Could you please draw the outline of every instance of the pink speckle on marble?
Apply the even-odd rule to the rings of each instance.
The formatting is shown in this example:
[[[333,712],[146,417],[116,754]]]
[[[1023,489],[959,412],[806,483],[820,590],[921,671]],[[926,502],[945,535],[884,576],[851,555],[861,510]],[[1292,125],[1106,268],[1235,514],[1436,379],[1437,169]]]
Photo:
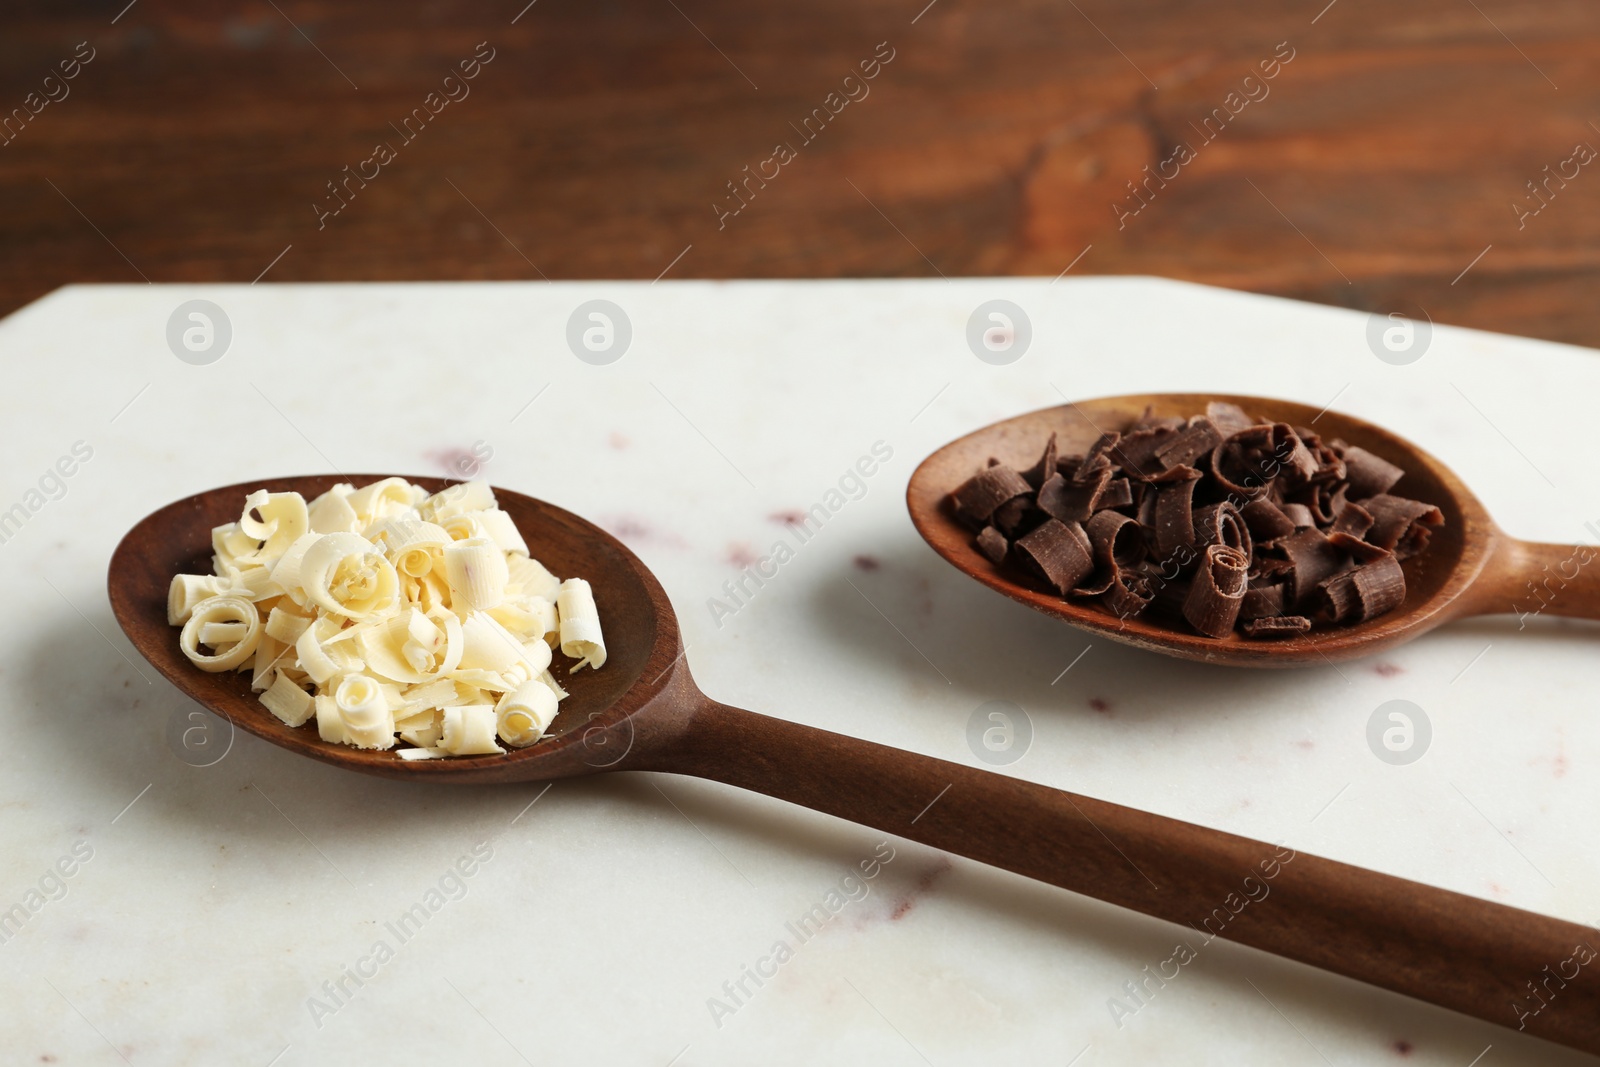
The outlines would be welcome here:
[[[1088,700],[1088,705],[1093,711],[1104,714],[1108,714],[1112,711],[1112,706],[1111,702],[1101,697],[1093,697]]]
[[[598,524],[629,545],[656,545],[673,548],[688,548],[687,542],[676,533],[658,530],[646,521],[635,516],[620,515],[600,519]]]
[[[858,569],[865,571],[873,571],[878,570],[882,566],[881,561],[874,556],[867,554],[858,554],[853,559],[853,565]]]
[[[1309,739],[1300,739],[1293,742],[1296,747],[1309,751],[1315,748],[1315,742]]]
[[[608,443],[611,448],[617,450],[623,450],[631,447],[631,440],[621,432],[613,431],[609,434]]]
[[[897,901],[890,914],[890,921],[900,921],[915,908],[921,897],[928,893],[945,874],[953,868],[949,858],[941,857],[937,862],[925,870],[919,877],[915,885]]]
[[[787,509],[773,512],[768,515],[768,520],[781,525],[793,525],[804,524],[806,517],[806,513],[797,509]]]
[[[1410,1056],[1414,1050],[1414,1046],[1410,1041],[1403,1039],[1398,1039],[1393,1042],[1392,1047],[1396,1054],[1403,1057]]]
[[[1379,675],[1386,678],[1398,676],[1405,673],[1404,668],[1388,662],[1381,661],[1374,665],[1373,670]]]
[[[735,567],[742,569],[747,568],[757,562],[760,557],[750,545],[744,542],[732,542],[727,547],[724,553],[724,558],[726,562]]]
[[[444,471],[448,477],[462,479],[473,479],[481,473],[486,458],[468,448],[454,447],[447,447],[423,452],[423,458]]]

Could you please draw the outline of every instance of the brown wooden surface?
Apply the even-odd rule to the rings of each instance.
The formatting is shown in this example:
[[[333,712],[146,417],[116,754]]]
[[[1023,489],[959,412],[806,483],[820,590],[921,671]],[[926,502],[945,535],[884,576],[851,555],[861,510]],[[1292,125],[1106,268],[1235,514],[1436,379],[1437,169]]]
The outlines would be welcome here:
[[[654,578],[622,543],[569,512],[501,488],[495,494],[529,542],[561,573],[582,573],[591,579],[607,632],[607,666],[570,676],[572,697],[556,720],[559,736],[504,755],[406,762],[389,752],[372,752],[321,742],[313,724],[291,730],[259,705],[244,674],[200,672],[178,652],[177,630],[166,623],[165,592],[173,572],[204,569],[211,527],[236,513],[251,484],[223,487],[166,506],[131,529],[113,556],[108,582],[112,611],[136,648],[179,689],[246,730],[294,752],[365,773],[437,783],[486,783],[534,780],[611,770],[659,770],[707,778],[767,794],[1185,926],[1179,935],[1193,938],[1219,908],[1231,917],[1211,926],[1211,933],[1505,1026],[1519,1022],[1514,1007],[1546,967],[1559,967],[1593,932],[1574,924],[1037,784],[729,707],[701,695],[690,676],[670,602]],[[1600,984],[1573,982],[1550,1007],[1527,1017],[1527,1032],[1592,1052],[1600,1052]],[[264,484],[309,494],[328,488],[334,476],[274,479]],[[438,479],[414,479],[435,491]]]
[[[977,4],[964,0],[855,0],[781,6],[710,0],[540,0],[513,22],[526,1],[401,3],[300,1],[240,5],[171,0],[124,1],[66,4],[30,0],[0,12],[0,109],[9,114],[84,40],[96,58],[0,152],[0,313],[71,281],[252,281],[285,250],[266,280],[655,278],[685,249],[670,277],[1057,275],[1089,245],[1075,272],[1160,274],[1380,311],[1424,309],[1434,320],[1600,345],[1600,177],[1585,166],[1521,229],[1511,205],[1584,142],[1600,147],[1600,8],[1583,0],[1485,1],[1247,0]],[[346,165],[355,166],[482,40],[496,58],[322,231],[312,206]],[[1122,230],[1111,205],[1198,123],[1286,40],[1295,58]],[[810,145],[791,129],[884,40],[896,56]],[[798,156],[720,231],[712,205],[780,140],[800,144]]]

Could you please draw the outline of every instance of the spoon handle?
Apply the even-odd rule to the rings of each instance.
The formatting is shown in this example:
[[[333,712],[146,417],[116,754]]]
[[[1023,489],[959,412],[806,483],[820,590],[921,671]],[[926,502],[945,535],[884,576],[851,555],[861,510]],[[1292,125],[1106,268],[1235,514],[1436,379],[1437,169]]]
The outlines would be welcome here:
[[[752,790],[1179,924],[1172,935],[1196,953],[1215,935],[1590,1052],[1600,1051],[1600,934],[1585,927],[1181,821],[762,715],[699,697],[681,733],[634,767],[687,774]]]
[[[1524,622],[1541,614],[1600,619],[1600,547],[1589,545],[1574,546],[1521,541],[1506,536],[1498,545],[1472,591],[1472,612],[1478,614],[1516,614]]]

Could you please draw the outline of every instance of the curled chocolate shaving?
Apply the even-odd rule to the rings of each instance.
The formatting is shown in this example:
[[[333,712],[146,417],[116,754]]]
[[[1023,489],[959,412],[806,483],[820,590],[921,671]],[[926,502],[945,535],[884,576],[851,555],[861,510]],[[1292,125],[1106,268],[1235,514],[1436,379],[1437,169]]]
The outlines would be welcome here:
[[[1399,559],[1407,559],[1425,549],[1433,529],[1443,524],[1443,515],[1437,507],[1418,501],[1384,494],[1359,501],[1361,505],[1373,515],[1374,523],[1364,537],[1372,543],[1392,550]]]
[[[1130,431],[1159,428],[1176,429],[1183,427],[1186,421],[1184,418],[1175,416],[1155,416],[1153,405],[1147,405],[1141,417],[1130,427]]]
[[[1016,555],[1063,596],[1073,590],[1094,568],[1090,542],[1083,529],[1076,523],[1067,524],[1051,518],[1015,543]]]
[[[1285,605],[1285,586],[1281,583],[1267,583],[1252,579],[1249,583],[1240,605],[1239,618],[1246,621],[1282,615]]]
[[[1183,468],[1189,473],[1187,477],[1161,485],[1154,494],[1150,520],[1147,524],[1153,529],[1154,554],[1161,559],[1170,558],[1178,549],[1194,545],[1196,536],[1193,494],[1202,473],[1192,468]]]
[[[1139,523],[1130,517],[1114,511],[1103,511],[1094,515],[1083,528],[1093,548],[1095,561],[1114,574],[1137,565],[1145,557],[1145,543]]]
[[[1299,434],[1316,463],[1316,468],[1308,480],[1319,482],[1343,482],[1347,475],[1346,465],[1341,454],[1344,447],[1342,442],[1324,442],[1316,433],[1300,428]]]
[[[1295,534],[1276,543],[1275,548],[1294,568],[1289,572],[1289,607],[1298,608],[1322,582],[1348,566],[1348,555],[1330,542],[1327,536],[1313,527],[1299,531]]]
[[[1037,500],[1038,508],[1062,522],[1085,522],[1095,513],[1099,500],[1111,482],[1113,475],[1109,465],[1103,465],[1093,472],[1086,473],[1080,469],[1076,475],[1087,475],[1081,478],[1077,476],[1070,480],[1064,478],[1057,472],[1040,487]]]
[[[1345,486],[1325,482],[1309,483],[1293,493],[1289,502],[1298,504],[1306,508],[1314,525],[1322,529],[1330,526],[1345,505]]]
[[[1346,502],[1331,526],[1330,533],[1342,533],[1358,538],[1364,537],[1374,524],[1375,517],[1361,505],[1351,502]]]
[[[1032,490],[1026,480],[1014,470],[996,461],[961,485],[952,493],[958,516],[974,527],[984,526],[999,507]]]
[[[1133,483],[1125,478],[1116,478],[1109,483],[1095,504],[1095,509],[1099,510],[1128,507],[1134,503]]]
[[[1296,530],[1315,526],[1314,518],[1310,510],[1302,504],[1292,503],[1285,503],[1279,506],[1283,513],[1293,524]]]
[[[1231,436],[1256,424],[1256,420],[1252,419],[1242,408],[1231,403],[1214,401],[1207,404],[1205,415],[1224,436]]]
[[[1177,435],[1178,431],[1170,426],[1155,426],[1134,431],[1122,437],[1110,451],[1109,458],[1131,478],[1143,481],[1148,481],[1169,470],[1170,466],[1162,462],[1157,454],[1161,447]]]
[[[1247,587],[1249,557],[1237,548],[1218,543],[1210,545],[1206,549],[1183,606],[1184,617],[1199,633],[1218,638],[1227,636],[1234,628]]]
[[[1330,578],[1318,589],[1321,597],[1320,614],[1330,622],[1352,624],[1369,621],[1398,607],[1405,600],[1406,584],[1398,559],[1391,553],[1385,552],[1383,557]]]
[[[1313,622],[1305,616],[1277,616],[1254,619],[1245,622],[1242,627],[1244,634],[1250,638],[1282,639],[1301,635],[1310,632]]]
[[[987,526],[981,531],[976,540],[976,544],[980,551],[995,564],[1000,564],[1004,559],[1009,548],[1009,544],[1005,536],[992,526]]]
[[[1155,590],[1146,576],[1135,573],[1124,573],[1116,576],[1102,598],[1102,603],[1114,614],[1120,618],[1125,619],[1141,614],[1154,598]]]
[[[1032,508],[1032,504],[1027,496],[1018,496],[997,508],[990,518],[992,524],[1008,535],[1014,535],[1020,532],[1020,527]]]
[[[1242,501],[1262,495],[1271,479],[1261,458],[1270,450],[1273,433],[1271,425],[1261,425],[1238,431],[1216,446],[1211,457],[1211,475],[1226,496]]]
[[[1404,475],[1403,469],[1359,447],[1347,446],[1343,452],[1343,459],[1347,468],[1347,478],[1350,496],[1358,500],[1388,493]]]
[[[1022,472],[1023,479],[1034,489],[1039,489],[1047,478],[1056,473],[1057,457],[1057,435],[1052,433],[1047,442],[1043,453],[1039,461],[1027,471]]]
[[[1253,555],[1254,547],[1250,532],[1237,506],[1230,501],[1225,500],[1196,510],[1192,515],[1196,546],[1202,549],[1214,544],[1221,544],[1238,549],[1248,558]]]
[[[1251,534],[1256,541],[1263,543],[1292,535],[1296,528],[1295,524],[1282,508],[1273,502],[1264,498],[1259,498],[1248,502],[1239,510]]]
[[[1174,433],[1155,449],[1154,456],[1161,467],[1168,470],[1181,466],[1190,466],[1199,458],[1213,451],[1222,442],[1223,437],[1209,419],[1198,415]]]

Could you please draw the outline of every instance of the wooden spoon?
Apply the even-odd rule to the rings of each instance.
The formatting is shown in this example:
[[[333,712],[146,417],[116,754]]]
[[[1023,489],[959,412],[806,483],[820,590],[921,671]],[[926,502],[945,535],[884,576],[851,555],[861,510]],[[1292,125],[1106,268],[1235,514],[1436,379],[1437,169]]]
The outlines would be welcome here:
[[[557,574],[588,577],[605,626],[609,658],[603,669],[559,675],[571,693],[546,740],[505,755],[409,762],[394,754],[322,743],[313,725],[290,729],[260,706],[245,674],[200,672],[183,657],[164,611],[172,575],[210,571],[212,527],[237,519],[244,495],[257,488],[298,491],[310,499],[340,480],[364,484],[383,475],[280,478],[219,488],[176,502],[145,518],[124,537],[109,565],[109,592],[114,614],[135,647],[182,692],[244,729],[294,752],[348,769],[419,782],[474,784],[552,779],[612,770],[668,771],[743,787],[1180,924],[1173,935],[1195,947],[1216,935],[1583,1049],[1600,1053],[1600,980],[1570,982],[1541,1011],[1527,987],[1572,958],[1576,944],[1597,942],[1595,932],[1573,924],[1044,786],[730,707],[702,695],[690,676],[672,607],[656,579],[625,546],[597,527],[564,510],[504,489],[494,490],[540,559]],[[411,478],[434,492],[447,482]]]
[[[911,477],[906,496],[913,523],[934,550],[965,573],[1027,606],[1114,641],[1199,662],[1256,667],[1286,667],[1324,664],[1374,654],[1463,616],[1518,612],[1600,618],[1600,568],[1584,569],[1593,549],[1518,541],[1501,531],[1467,487],[1440,461],[1401,437],[1356,418],[1287,401],[1255,397],[1184,394],[1151,394],[1087,400],[1037,411],[992,424],[946,445],[925,459]],[[1209,638],[1176,625],[1119,617],[1090,601],[1065,599],[1022,584],[1014,571],[994,565],[974,547],[974,533],[956,520],[947,502],[948,494],[994,457],[1023,470],[1035,465],[1051,432],[1055,432],[1060,455],[1084,454],[1103,430],[1124,430],[1150,406],[1156,415],[1186,417],[1202,412],[1210,401],[1232,402],[1258,418],[1314,428],[1323,438],[1341,438],[1401,467],[1406,473],[1393,492],[1438,506],[1445,519],[1424,553],[1402,563],[1408,592],[1402,606],[1367,623],[1316,631],[1294,641],[1249,639],[1236,633],[1224,639]]]

